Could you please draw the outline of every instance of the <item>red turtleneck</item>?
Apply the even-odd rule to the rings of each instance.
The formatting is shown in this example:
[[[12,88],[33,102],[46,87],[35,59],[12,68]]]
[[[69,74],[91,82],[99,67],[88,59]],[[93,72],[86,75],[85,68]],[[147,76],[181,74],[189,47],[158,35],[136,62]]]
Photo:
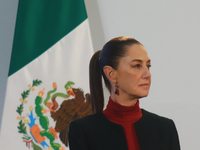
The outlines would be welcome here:
[[[140,150],[140,149],[137,137],[134,126],[134,123],[139,120],[142,116],[142,112],[139,106],[139,99],[138,102],[133,106],[123,106],[115,102],[110,98],[109,99],[108,104],[106,109],[103,112],[107,119],[117,124],[119,124],[122,126],[123,126],[125,134],[127,141],[128,149],[131,150]]]

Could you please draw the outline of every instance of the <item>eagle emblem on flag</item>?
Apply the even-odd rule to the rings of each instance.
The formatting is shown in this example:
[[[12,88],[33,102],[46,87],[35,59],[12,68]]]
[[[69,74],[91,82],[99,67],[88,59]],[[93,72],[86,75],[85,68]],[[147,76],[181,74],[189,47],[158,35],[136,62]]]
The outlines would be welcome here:
[[[92,114],[92,110],[91,105],[89,101],[89,95],[88,93],[84,95],[84,91],[78,87],[77,89],[72,87],[75,84],[71,81],[68,81],[64,87],[67,93],[57,92],[57,84],[54,82],[51,90],[46,92],[46,97],[44,97],[45,92],[45,88],[42,88],[39,92],[35,97],[34,101],[34,105],[28,105],[28,98],[30,92],[34,91],[36,87],[42,84],[41,80],[35,79],[37,80],[33,80],[32,85],[30,83],[27,90],[21,93],[20,104],[17,108],[16,112],[18,113],[17,119],[19,120],[18,131],[19,133],[23,134],[22,141],[25,142],[28,148],[33,148],[33,150],[42,150],[42,148],[46,147],[50,150],[64,150],[66,145],[68,148],[68,141],[67,137],[68,133],[68,127],[71,121]],[[29,112],[24,112],[24,107],[29,107]]]

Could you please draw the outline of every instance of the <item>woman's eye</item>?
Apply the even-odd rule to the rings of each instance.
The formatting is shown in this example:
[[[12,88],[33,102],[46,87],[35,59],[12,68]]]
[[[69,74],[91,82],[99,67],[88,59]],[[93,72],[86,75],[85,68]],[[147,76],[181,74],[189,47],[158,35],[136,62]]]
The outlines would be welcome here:
[[[133,67],[137,68],[140,68],[141,66],[142,65],[138,64]]]
[[[151,66],[152,65],[147,65],[148,70]]]

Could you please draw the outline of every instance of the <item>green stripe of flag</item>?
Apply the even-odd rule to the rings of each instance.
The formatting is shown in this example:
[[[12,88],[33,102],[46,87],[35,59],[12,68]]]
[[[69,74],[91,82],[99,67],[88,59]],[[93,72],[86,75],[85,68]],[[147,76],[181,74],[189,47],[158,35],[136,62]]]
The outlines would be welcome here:
[[[9,76],[11,75],[39,56],[63,37],[75,28],[87,18],[85,7],[84,0],[24,0],[19,0],[17,16],[15,31],[13,46],[9,72]]]

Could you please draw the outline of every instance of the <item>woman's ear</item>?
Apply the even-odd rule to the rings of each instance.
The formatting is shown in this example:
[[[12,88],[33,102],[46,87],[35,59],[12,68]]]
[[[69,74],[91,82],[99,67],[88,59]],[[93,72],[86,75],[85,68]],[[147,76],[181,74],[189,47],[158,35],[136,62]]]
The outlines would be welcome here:
[[[104,66],[103,70],[106,76],[109,80],[111,82],[116,83],[117,73],[117,71],[110,66]]]

